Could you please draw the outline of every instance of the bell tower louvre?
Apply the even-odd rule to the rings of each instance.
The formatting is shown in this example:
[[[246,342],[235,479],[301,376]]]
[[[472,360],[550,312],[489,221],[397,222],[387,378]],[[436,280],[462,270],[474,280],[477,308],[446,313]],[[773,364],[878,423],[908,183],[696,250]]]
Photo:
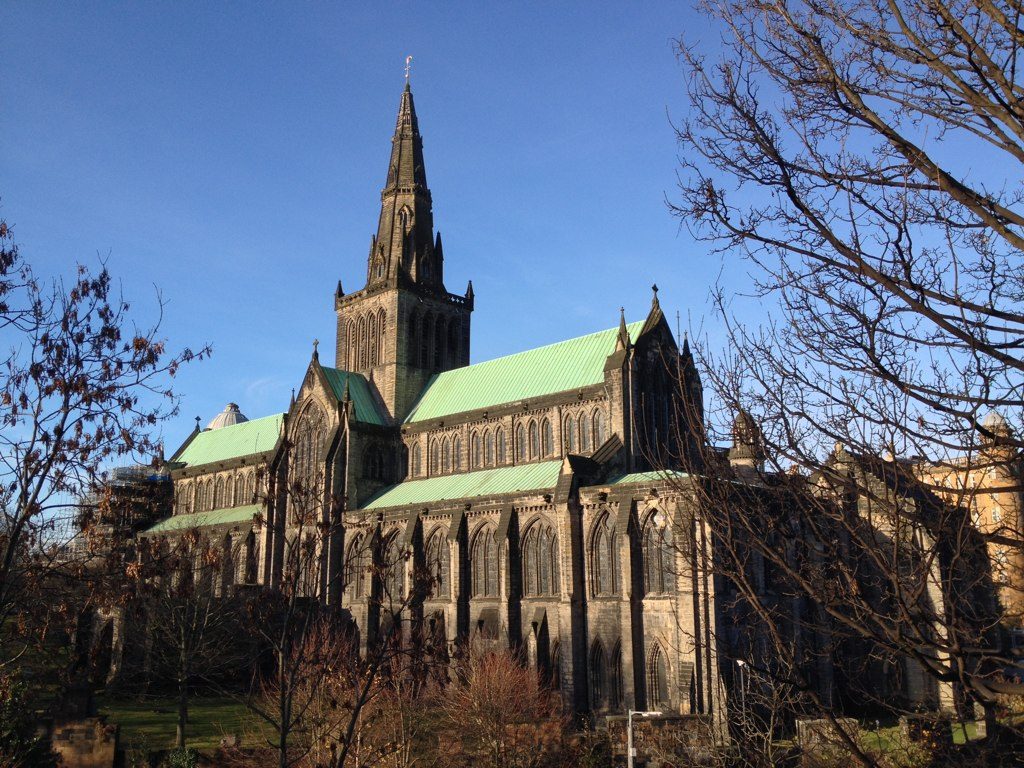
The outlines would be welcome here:
[[[335,297],[337,321],[336,368],[361,373],[375,385],[393,420],[402,420],[433,374],[469,364],[470,315],[474,300],[471,282],[464,296],[447,293],[443,278],[443,250],[440,232],[434,234],[431,192],[427,184],[422,142],[411,88],[408,79],[401,95],[376,234],[372,237],[367,262],[366,286],[357,292],[345,294],[339,281]]]

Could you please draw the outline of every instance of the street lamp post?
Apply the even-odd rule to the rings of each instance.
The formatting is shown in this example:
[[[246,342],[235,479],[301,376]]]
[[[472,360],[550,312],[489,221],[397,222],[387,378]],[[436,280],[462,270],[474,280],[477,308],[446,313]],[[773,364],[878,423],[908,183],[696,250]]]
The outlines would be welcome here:
[[[746,710],[745,701],[746,679],[746,662],[739,658],[736,662],[739,669],[740,696],[741,700],[741,709],[743,724],[744,728],[746,725]]]
[[[628,710],[627,727],[627,768],[634,768],[634,755],[632,722],[634,716],[641,717],[645,717],[658,716],[662,714],[660,711],[635,711],[631,709]]]

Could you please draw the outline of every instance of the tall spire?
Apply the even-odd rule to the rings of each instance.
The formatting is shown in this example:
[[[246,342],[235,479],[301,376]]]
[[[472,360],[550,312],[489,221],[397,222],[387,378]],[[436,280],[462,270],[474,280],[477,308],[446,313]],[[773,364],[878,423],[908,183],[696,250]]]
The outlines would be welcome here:
[[[432,202],[426,176],[422,144],[411,87],[407,79],[401,95],[385,185],[381,195],[381,210],[377,234],[372,244],[368,262],[368,286],[388,284],[394,285],[399,281],[407,281],[433,288],[443,288],[443,258],[433,236]]]

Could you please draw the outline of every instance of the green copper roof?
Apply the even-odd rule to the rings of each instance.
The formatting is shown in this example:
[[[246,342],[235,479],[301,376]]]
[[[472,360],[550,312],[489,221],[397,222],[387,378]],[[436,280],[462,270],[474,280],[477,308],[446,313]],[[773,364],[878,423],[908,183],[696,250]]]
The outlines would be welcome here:
[[[610,479],[607,485],[615,485],[632,483],[669,482],[688,477],[687,473],[674,470],[656,470],[650,471],[619,475]]]
[[[562,464],[561,460],[545,462],[502,467],[461,474],[406,481],[384,490],[363,505],[363,509],[374,509],[496,495],[555,488]]]
[[[431,379],[416,405],[406,419],[406,423],[414,423],[468,411],[477,410],[587,387],[604,382],[604,367],[607,357],[615,350],[618,328],[603,331],[438,374]],[[645,322],[637,322],[627,326],[631,341],[635,342]]]
[[[230,426],[200,432],[174,460],[190,466],[202,465],[260,453],[270,450],[276,445],[280,436],[284,414],[277,414]]]
[[[382,412],[367,380],[360,374],[333,368],[321,367],[338,401],[343,400],[347,381],[349,392],[349,396],[353,404],[355,419],[360,422],[378,425],[385,425],[387,421],[386,415]]]
[[[243,523],[250,522],[263,508],[259,505],[247,505],[238,507],[222,509],[204,512],[176,515],[164,520],[149,528],[146,532],[150,534],[185,530],[202,527],[234,523]]]

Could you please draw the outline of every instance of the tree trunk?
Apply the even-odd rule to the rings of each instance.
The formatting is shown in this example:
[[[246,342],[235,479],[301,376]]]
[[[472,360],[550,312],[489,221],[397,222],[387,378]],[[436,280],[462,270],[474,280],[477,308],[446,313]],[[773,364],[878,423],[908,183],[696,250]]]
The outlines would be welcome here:
[[[187,680],[183,678],[179,678],[178,695],[178,705],[176,733],[176,740],[175,745],[178,750],[185,748],[185,731],[188,718],[188,707]]]

